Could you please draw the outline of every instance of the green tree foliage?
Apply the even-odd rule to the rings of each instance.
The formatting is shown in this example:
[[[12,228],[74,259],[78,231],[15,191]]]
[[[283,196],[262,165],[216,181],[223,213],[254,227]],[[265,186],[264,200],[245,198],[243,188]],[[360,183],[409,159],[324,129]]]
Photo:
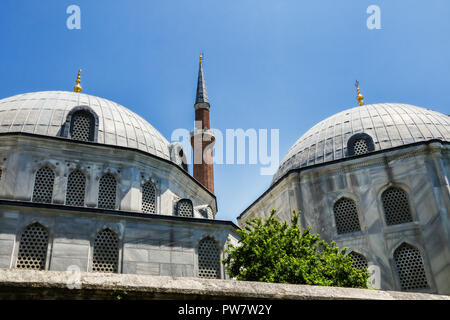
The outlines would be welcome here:
[[[291,225],[285,222],[281,223],[274,217],[274,209],[268,219],[255,218],[247,220],[245,228],[239,231],[241,240],[238,246],[228,244],[227,255],[223,262],[229,275],[239,280],[297,284],[363,288],[367,288],[368,275],[366,270],[354,269],[351,257],[345,254],[346,248],[339,249],[334,242],[329,244],[323,240],[316,234],[311,233],[311,228],[301,229],[298,224],[300,213],[293,211]]]

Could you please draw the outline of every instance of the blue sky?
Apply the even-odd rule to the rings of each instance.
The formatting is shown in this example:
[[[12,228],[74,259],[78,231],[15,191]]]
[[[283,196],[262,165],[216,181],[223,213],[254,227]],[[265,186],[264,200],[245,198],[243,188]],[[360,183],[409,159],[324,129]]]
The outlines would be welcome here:
[[[81,1],[49,0],[2,0],[0,8],[1,49],[0,54],[0,98],[26,92],[50,90],[72,90],[77,70],[82,67],[83,92],[116,101],[141,115],[169,139],[174,129],[181,128],[192,129],[194,119],[194,102],[199,52],[206,54],[204,66],[211,107],[211,125],[223,131],[228,128],[280,129],[280,161],[294,142],[314,124],[335,113],[356,105],[354,82],[358,79],[366,103],[401,102],[425,107],[450,114],[450,18],[450,0],[415,1],[411,0],[350,0],[280,1],[244,0],[213,1],[85,0]],[[270,186],[271,176],[260,176],[260,165],[215,165],[215,186],[219,209],[218,219],[234,219]],[[81,30],[68,30],[66,9],[71,3],[81,7]],[[370,30],[366,27],[367,7],[374,4],[381,8],[381,30]]]

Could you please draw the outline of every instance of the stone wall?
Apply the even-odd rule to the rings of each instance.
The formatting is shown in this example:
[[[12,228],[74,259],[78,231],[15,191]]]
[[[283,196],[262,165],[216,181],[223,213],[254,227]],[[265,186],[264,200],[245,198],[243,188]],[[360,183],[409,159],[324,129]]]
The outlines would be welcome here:
[[[212,238],[217,244],[220,254],[220,258],[224,258],[223,249],[227,241],[237,242],[236,226],[232,223],[227,221],[177,217],[128,212],[103,210],[92,208],[80,208],[43,204],[38,204],[0,200],[0,268],[15,268],[22,234],[25,228],[31,224],[38,223],[48,231],[49,237],[45,269],[55,271],[65,271],[71,268],[77,268],[82,272],[90,272],[92,267],[94,240],[98,232],[107,228],[117,234],[119,242],[118,272],[128,274],[143,274],[167,276],[192,277],[198,276],[198,247],[199,241],[207,237]],[[219,274],[221,278],[226,277],[222,266]]]
[[[450,296],[419,293],[409,293],[390,291],[299,285],[294,285],[226,280],[218,280],[191,278],[181,278],[162,276],[125,275],[90,273],[75,274],[68,272],[11,270],[0,269],[0,299],[172,299],[185,300],[189,299],[204,300],[219,300],[232,299],[236,300],[257,299],[310,300],[314,299],[345,300],[450,300]]]

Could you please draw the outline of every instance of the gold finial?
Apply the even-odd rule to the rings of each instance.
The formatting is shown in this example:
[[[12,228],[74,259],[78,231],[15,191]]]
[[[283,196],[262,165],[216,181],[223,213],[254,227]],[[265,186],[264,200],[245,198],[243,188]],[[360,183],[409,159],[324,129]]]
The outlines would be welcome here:
[[[359,81],[356,80],[355,86],[357,90],[357,95],[356,100],[358,101],[358,105],[361,106],[365,105],[364,104],[363,98],[365,98],[361,95],[359,87]]]
[[[82,91],[82,88],[80,84],[81,82],[81,70],[82,72],[81,68],[78,72],[76,83],[76,85],[73,89],[75,93],[76,92],[78,93]]]
[[[199,58],[200,63],[202,63],[203,55],[201,52]]]

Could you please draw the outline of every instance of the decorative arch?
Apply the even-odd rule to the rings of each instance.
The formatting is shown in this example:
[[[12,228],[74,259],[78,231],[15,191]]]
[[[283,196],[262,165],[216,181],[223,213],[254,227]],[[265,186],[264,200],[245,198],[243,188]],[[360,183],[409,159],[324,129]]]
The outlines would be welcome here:
[[[111,209],[115,210],[117,206],[117,180],[115,176],[111,173],[106,173],[101,177],[99,182],[98,201],[98,208],[107,209]]]
[[[62,132],[62,136],[71,139],[81,141],[98,142],[98,135],[99,119],[97,114],[88,106],[78,106],[71,109],[67,116]]]
[[[353,251],[349,253],[350,258],[353,260],[353,267],[359,269],[367,269],[368,267],[368,260],[366,256],[361,253],[354,251]]]
[[[213,237],[208,236],[200,240],[198,244],[198,276],[201,278],[220,279],[220,249],[217,242]]]
[[[342,197],[336,201],[333,206],[333,210],[337,232],[339,234],[343,234],[361,231],[361,229],[356,202],[348,197]]]
[[[190,199],[182,199],[177,202],[177,215],[183,217],[194,217],[193,203],[192,202]]]
[[[46,264],[49,239],[49,234],[47,228],[36,222],[26,226],[21,235],[17,259],[16,264],[16,268],[20,269],[39,270],[45,270]]]
[[[52,203],[53,196],[53,192],[55,180],[55,172],[49,165],[45,165],[38,169],[35,174],[34,185],[33,189],[32,202],[47,203]]]
[[[142,185],[142,200],[141,204],[142,212],[146,213],[155,214],[157,213],[157,189],[154,183],[150,180],[149,180]]]
[[[407,192],[399,186],[390,186],[384,190],[381,194],[381,203],[383,208],[384,216],[387,225],[394,225],[412,222],[413,218]]]
[[[93,249],[92,266],[92,272],[103,272],[118,273],[119,259],[119,246],[120,240],[118,234],[109,228],[102,228],[96,235],[94,241]]]
[[[66,205],[83,207],[85,205],[86,187],[86,177],[84,173],[79,169],[75,169],[69,174],[67,179],[66,198]]]
[[[373,140],[371,136],[365,133],[359,133],[352,135],[349,139],[347,143],[347,150],[348,156],[351,156],[363,154],[370,152],[375,151],[375,146]]]
[[[413,290],[428,289],[430,288],[425,269],[424,259],[419,249],[415,246],[406,242],[402,242],[393,252],[393,258],[398,279],[399,279],[401,289],[407,291]]]

